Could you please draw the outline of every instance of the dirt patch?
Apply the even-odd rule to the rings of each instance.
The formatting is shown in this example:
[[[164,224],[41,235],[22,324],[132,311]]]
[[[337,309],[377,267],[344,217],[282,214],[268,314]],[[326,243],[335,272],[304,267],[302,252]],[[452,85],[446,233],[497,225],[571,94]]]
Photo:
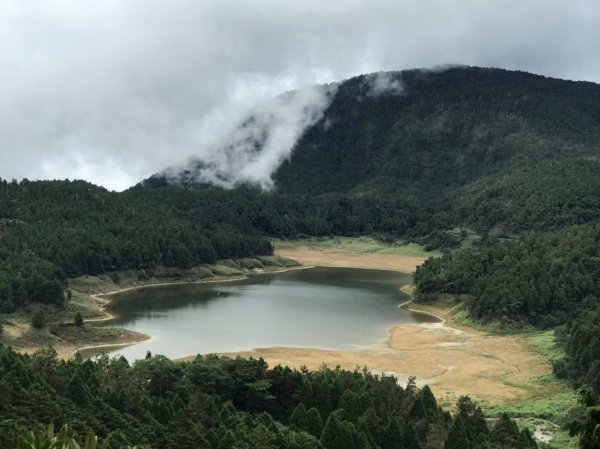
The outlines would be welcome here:
[[[381,270],[389,270],[410,273],[414,272],[417,266],[421,265],[426,259],[425,257],[398,255],[400,254],[378,254],[362,252],[356,252],[333,248],[319,248],[304,246],[289,248],[278,248],[275,253],[280,256],[293,259],[305,265],[332,267],[359,268]]]
[[[406,382],[409,376],[417,376],[417,384],[429,384],[438,398],[449,397],[455,398],[461,395],[468,395],[495,403],[504,403],[523,399],[534,393],[533,379],[551,371],[550,363],[542,357],[533,353],[521,338],[513,336],[492,336],[474,332],[468,332],[450,327],[442,323],[424,323],[417,325],[403,325],[390,329],[388,341],[376,347],[354,350],[327,350],[308,348],[292,348],[276,347],[232,354],[244,357],[264,358],[271,366],[279,364],[298,368],[305,366],[311,369],[317,369],[324,364],[331,367],[339,366],[345,369],[368,367],[372,372],[396,375],[401,383]]]

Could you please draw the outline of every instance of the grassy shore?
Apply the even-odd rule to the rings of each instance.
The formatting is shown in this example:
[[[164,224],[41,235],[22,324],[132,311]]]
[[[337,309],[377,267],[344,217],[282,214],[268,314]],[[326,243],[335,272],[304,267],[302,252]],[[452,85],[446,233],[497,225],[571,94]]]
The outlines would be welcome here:
[[[384,242],[371,237],[335,237],[321,238],[314,237],[306,239],[284,240],[280,239],[274,240],[275,246],[277,251],[301,247],[313,248],[318,250],[331,249],[341,250],[353,253],[386,254],[424,258],[441,256],[441,251],[426,251],[422,245],[414,243],[398,242]]]
[[[541,331],[532,327],[516,328],[502,327],[496,324],[486,325],[470,320],[461,305],[451,298],[443,297],[430,303],[422,304],[410,303],[412,309],[440,315],[452,327],[469,331],[475,331],[496,339],[507,339],[520,342],[525,350],[542,357],[548,367],[544,372],[530,377],[521,396],[505,401],[492,401],[485,397],[475,395],[474,397],[487,417],[494,417],[504,412],[516,420],[520,426],[526,426],[535,431],[537,439],[549,442],[548,447],[564,449],[578,449],[577,437],[571,437],[562,427],[568,412],[578,406],[578,395],[566,381],[557,378],[551,368],[551,362],[562,359],[565,355],[563,349],[558,345],[554,330]],[[507,387],[515,386],[514,378],[508,375],[500,378],[500,382]],[[520,365],[518,370],[526,372],[534,367],[528,365]],[[450,405],[456,397],[449,397],[446,405]]]
[[[0,342],[9,344],[19,351],[30,353],[46,347],[52,347],[62,359],[68,359],[81,347],[91,348],[96,346],[105,348],[133,344],[150,337],[118,327],[107,326],[103,323],[111,318],[104,308],[109,301],[111,295],[126,290],[171,284],[213,282],[222,282],[246,277],[252,275],[298,268],[299,264],[294,260],[277,256],[260,256],[262,257],[233,260],[223,260],[218,263],[199,266],[184,270],[160,267],[149,270],[132,270],[108,273],[96,276],[83,276],[68,280],[67,289],[68,299],[62,308],[37,306],[11,314],[0,314],[0,322],[3,327]],[[38,329],[31,326],[32,316],[37,313],[43,314],[43,323]],[[74,316],[79,313],[84,320],[84,326],[74,326]]]
[[[302,240],[274,240],[276,254],[299,261],[306,265],[332,267],[359,268],[397,271],[411,273],[429,257],[437,257],[441,254],[436,251],[428,252],[420,245],[412,243],[386,243],[370,237],[353,238],[349,237],[336,237],[332,238],[314,238]]]

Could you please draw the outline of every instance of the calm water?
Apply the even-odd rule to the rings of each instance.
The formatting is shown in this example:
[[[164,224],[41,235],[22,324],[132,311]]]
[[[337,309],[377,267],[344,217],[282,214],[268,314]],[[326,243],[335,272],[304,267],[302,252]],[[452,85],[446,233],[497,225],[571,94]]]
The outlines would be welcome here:
[[[333,268],[314,268],[283,273],[254,276],[246,280],[215,284],[193,284],[158,287],[125,292],[114,297],[111,310],[118,318],[109,323],[154,336],[151,340],[116,351],[111,355],[122,354],[130,360],[144,357],[147,350],[173,358],[200,353],[225,352],[275,346],[335,348],[339,349],[373,344],[385,338],[387,328],[395,324],[420,322],[428,318],[402,310],[398,306],[407,296],[398,289],[411,281],[411,275],[385,271]]]

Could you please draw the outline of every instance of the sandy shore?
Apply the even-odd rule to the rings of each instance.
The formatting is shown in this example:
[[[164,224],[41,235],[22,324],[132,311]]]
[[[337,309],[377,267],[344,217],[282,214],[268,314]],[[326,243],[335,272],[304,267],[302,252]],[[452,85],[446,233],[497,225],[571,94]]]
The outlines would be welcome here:
[[[397,377],[401,383],[406,381],[410,375],[417,376],[417,384],[429,384],[436,395],[441,398],[449,396],[450,401],[464,394],[498,403],[521,399],[533,393],[531,380],[552,370],[549,363],[543,358],[532,353],[519,337],[501,337],[462,331],[440,323],[425,324],[396,326],[390,330],[388,340],[382,346],[353,350],[326,350],[307,348],[288,348],[276,347],[232,354],[245,357],[264,358],[271,366],[281,364],[299,368],[304,365],[310,369],[317,369],[324,364],[332,367],[339,366],[345,369],[368,367],[372,372],[391,374]]]
[[[416,267],[422,264],[427,258],[414,256],[407,256],[396,254],[383,254],[347,251],[342,249],[330,248],[316,248],[304,246],[299,246],[292,248],[283,248],[277,249],[276,254],[279,256],[286,257],[300,262],[305,265],[331,267],[356,268],[397,271],[411,273],[415,271]]]
[[[417,376],[417,384],[429,384],[438,398],[446,399],[450,403],[463,394],[497,403],[503,403],[524,399],[536,393],[534,379],[551,371],[551,366],[547,360],[530,349],[524,339],[517,336],[496,336],[470,329],[447,324],[446,320],[450,307],[422,307],[408,304],[409,309],[435,314],[443,322],[396,326],[388,329],[388,339],[377,346],[352,350],[328,350],[309,348],[286,348],[282,347],[262,348],[251,351],[229,354],[255,358],[262,357],[272,366],[280,364],[298,368],[305,366],[311,369],[317,369],[324,364],[332,367],[339,366],[345,369],[368,367],[372,372],[393,374],[402,382],[412,375]],[[307,264],[318,266],[380,269],[412,272],[425,260],[419,257],[385,254],[356,253],[337,249],[318,249],[306,247],[280,249],[277,254]]]

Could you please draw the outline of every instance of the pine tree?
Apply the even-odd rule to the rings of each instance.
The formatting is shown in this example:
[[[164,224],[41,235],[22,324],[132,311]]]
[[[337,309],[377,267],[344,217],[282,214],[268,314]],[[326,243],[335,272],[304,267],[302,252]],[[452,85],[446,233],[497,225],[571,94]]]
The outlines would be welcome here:
[[[420,391],[419,394],[422,404],[427,416],[431,419],[432,418],[438,416],[439,412],[439,408],[436,400],[429,386],[425,385]]]
[[[461,417],[466,429],[468,437],[471,443],[475,443],[480,434],[486,436],[490,434],[481,408],[476,406],[468,396],[461,396],[457,402],[457,412]]]
[[[339,412],[335,412],[330,415],[324,428],[320,439],[321,443],[325,449],[356,449],[355,434],[352,424],[342,420],[339,416]]]
[[[379,418],[376,413],[374,407],[369,407],[362,416],[359,420],[359,430],[365,434],[369,440],[372,446],[376,445],[380,440],[381,431],[380,426],[380,422]]]
[[[454,419],[448,435],[445,442],[444,449],[469,449],[472,447],[467,435],[467,432],[461,417],[458,413]]]
[[[323,428],[323,423],[319,412],[317,408],[313,407],[306,412],[306,426],[303,430],[317,438],[319,438],[322,432]]]
[[[83,318],[80,312],[76,312],[78,313],[75,313],[73,321],[74,325],[79,328],[84,326],[84,322]]]
[[[422,419],[427,419],[427,413],[420,397],[417,396],[411,408],[409,415],[409,419],[414,422],[416,422]]]
[[[502,446],[514,446],[519,438],[519,432],[516,425],[506,413],[502,413],[493,428],[490,434],[492,441]]]
[[[526,427],[520,434],[516,445],[517,449],[537,449],[537,444],[531,435],[528,429]]]
[[[360,397],[350,390],[346,389],[342,395],[338,403],[338,409],[343,409],[343,418],[351,422],[356,423],[358,419],[363,413],[366,408],[367,407],[363,408]]]
[[[382,434],[381,441],[381,449],[404,449],[404,438],[401,430],[396,420],[394,419],[390,419],[387,424]]]
[[[234,446],[236,441],[236,437],[235,436],[231,431],[227,431],[224,435],[220,440],[217,449],[232,449]]]
[[[90,395],[89,391],[87,387],[80,376],[79,372],[75,372],[75,373],[70,380],[67,386],[67,390],[66,391],[67,395],[71,400],[80,405],[85,405],[89,403],[90,399]]]
[[[422,445],[419,439],[416,431],[414,427],[411,423],[408,423],[404,429],[404,443],[405,449],[422,449]]]
[[[306,409],[303,403],[300,403],[294,410],[290,418],[290,424],[296,428],[300,430],[305,430],[306,426],[306,421],[307,417],[306,416],[307,414]]]

